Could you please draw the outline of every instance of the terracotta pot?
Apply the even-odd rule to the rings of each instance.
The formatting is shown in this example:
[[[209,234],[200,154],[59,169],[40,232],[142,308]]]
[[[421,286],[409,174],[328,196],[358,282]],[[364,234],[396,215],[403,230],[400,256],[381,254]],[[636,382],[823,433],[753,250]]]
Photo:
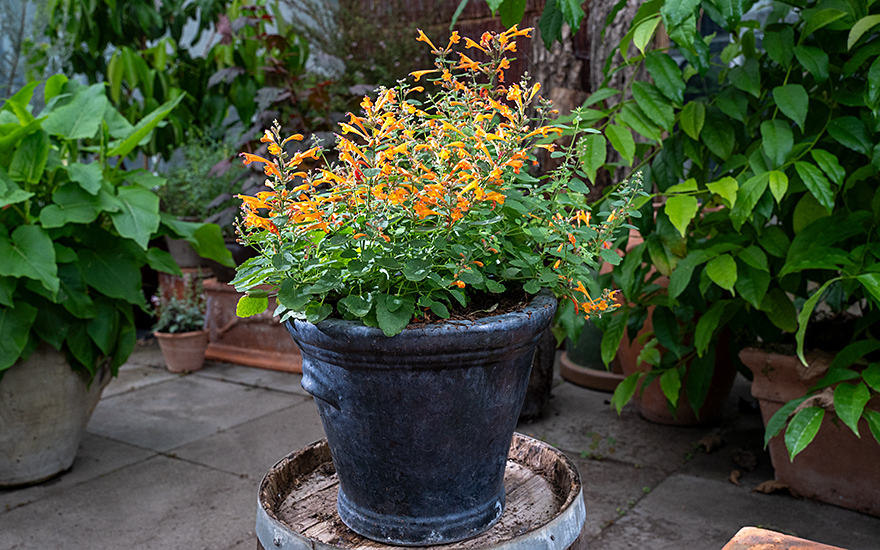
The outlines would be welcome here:
[[[72,465],[83,433],[103,390],[111,379],[109,368],[103,368],[89,384],[83,375],[71,369],[63,353],[44,343],[25,361],[20,361],[4,372],[0,384],[0,487],[38,483],[69,469]]]
[[[647,420],[662,424],[684,426],[695,426],[711,424],[719,421],[737,373],[730,356],[729,345],[729,334],[721,333],[716,346],[716,362],[708,393],[704,404],[697,415],[689,403],[686,389],[683,387],[676,410],[671,411],[667,400],[661,389],[659,378],[655,379],[644,389],[641,382],[632,398],[640,414]],[[638,372],[648,372],[652,367],[646,363],[638,364],[638,357],[644,346],[638,343],[643,335],[653,330],[651,315],[654,309],[649,307],[649,314],[642,328],[637,335],[636,342],[631,342],[625,332],[616,357],[625,376],[629,376]]]
[[[158,332],[154,333],[165,360],[167,369],[171,372],[177,373],[198,371],[202,368],[205,358],[205,352],[208,345],[208,330],[203,330],[180,333],[168,333]]]
[[[859,424],[860,439],[841,422],[833,422],[834,415],[826,414],[816,438],[790,462],[784,442],[784,432],[771,439],[768,446],[777,480],[787,484],[792,490],[803,496],[880,517],[880,445],[871,435],[867,423],[862,419]],[[806,354],[810,368],[805,368],[795,356],[768,352],[757,348],[745,348],[738,356],[754,375],[751,390],[753,396],[758,399],[765,425],[777,410],[789,401],[805,395],[810,387],[824,374],[833,357],[823,353]],[[868,406],[880,411],[880,404],[871,401]]]

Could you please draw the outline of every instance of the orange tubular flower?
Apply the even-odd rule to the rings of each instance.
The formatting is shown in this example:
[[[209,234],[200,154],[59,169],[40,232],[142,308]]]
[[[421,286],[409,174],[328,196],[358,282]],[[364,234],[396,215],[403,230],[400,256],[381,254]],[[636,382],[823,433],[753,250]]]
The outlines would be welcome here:
[[[260,140],[261,143],[273,143],[276,141],[275,140],[271,132],[267,129],[264,133]]]
[[[271,161],[257,155],[250,154],[250,153],[243,152],[239,154],[244,158],[243,164],[247,165],[253,162],[261,162],[270,165]]]
[[[280,146],[273,142],[268,147],[268,149],[269,153],[276,156],[281,154],[282,150]]]
[[[456,68],[467,69],[467,70],[478,71],[480,70],[480,64],[475,61],[471,59],[463,53],[459,52],[460,57],[461,59],[459,65],[456,66]]]
[[[417,41],[421,41],[427,43],[432,49],[432,53],[440,50],[431,42],[431,41],[425,34],[421,29],[417,29],[418,34]]]
[[[281,145],[283,146],[285,144],[289,141],[294,140],[300,141],[304,139],[304,136],[301,134],[295,134],[290,136],[283,140]]]
[[[411,72],[410,75],[414,77],[414,81],[418,82],[422,76],[433,73],[438,72],[439,72],[439,69],[434,69],[430,70],[423,70]]]
[[[488,54],[488,51],[482,46],[471,39],[466,37],[463,39],[465,40],[466,48],[476,48]]]
[[[453,282],[452,285],[456,286],[459,288],[463,288],[467,285],[462,281],[460,280],[457,280]]]

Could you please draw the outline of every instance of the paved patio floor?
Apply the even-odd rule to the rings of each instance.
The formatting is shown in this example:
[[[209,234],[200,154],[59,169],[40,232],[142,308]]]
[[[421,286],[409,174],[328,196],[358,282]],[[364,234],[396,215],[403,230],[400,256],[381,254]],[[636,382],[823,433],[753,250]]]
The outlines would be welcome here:
[[[35,487],[0,492],[0,550],[148,550],[253,550],[256,546],[254,527],[258,483],[269,467],[290,452],[324,436],[313,399],[300,388],[299,375],[211,362],[201,371],[184,376],[169,373],[155,344],[141,345],[104,393],[91,421],[71,471]],[[583,533],[590,549],[719,550],[742,526],[758,526],[852,550],[880,550],[880,519],[782,493],[762,494],[752,490],[774,476],[768,455],[762,451],[761,415],[751,411],[748,382],[738,379],[722,425],[704,428],[674,428],[647,423],[630,407],[619,417],[608,405],[609,394],[581,388],[558,379],[549,407],[541,421],[520,424],[517,430],[555,445],[575,461],[584,483],[587,517]],[[728,480],[733,469],[742,471],[738,486]],[[742,466],[752,454],[757,460],[753,470]],[[701,441],[720,444],[708,453]]]

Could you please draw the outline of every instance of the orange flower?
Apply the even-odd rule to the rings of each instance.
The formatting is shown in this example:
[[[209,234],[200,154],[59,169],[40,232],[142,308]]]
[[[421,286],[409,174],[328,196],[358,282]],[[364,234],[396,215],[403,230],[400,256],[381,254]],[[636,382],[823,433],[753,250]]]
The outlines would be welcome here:
[[[275,141],[274,137],[268,129],[266,129],[263,136],[260,138],[261,143],[274,143]]]
[[[459,52],[459,53],[461,59],[459,65],[456,66],[456,68],[466,69],[476,71],[480,70],[480,64],[475,61],[471,59],[463,53]]]
[[[431,41],[425,34],[421,29],[417,29],[418,34],[417,41],[421,41],[427,43],[431,47],[433,52],[440,51]]]
[[[270,164],[270,161],[264,158],[257,155],[249,154],[251,153],[241,152],[240,156],[244,157],[243,165],[244,164],[246,165],[252,162],[262,162],[266,164]]]
[[[484,52],[484,53],[488,53],[488,51],[483,47],[479,44],[472,40],[472,39],[465,37],[464,40],[465,40],[466,48],[476,48]]]
[[[276,156],[281,155],[282,151],[281,147],[276,144],[274,142],[269,145],[268,149],[269,153]]]
[[[456,286],[459,288],[463,288],[467,285],[462,281],[460,280],[457,280],[453,282],[452,285]]]
[[[439,69],[434,69],[430,70],[423,70],[411,72],[410,75],[414,77],[414,81],[418,82],[420,78],[425,75],[437,72],[439,72]]]

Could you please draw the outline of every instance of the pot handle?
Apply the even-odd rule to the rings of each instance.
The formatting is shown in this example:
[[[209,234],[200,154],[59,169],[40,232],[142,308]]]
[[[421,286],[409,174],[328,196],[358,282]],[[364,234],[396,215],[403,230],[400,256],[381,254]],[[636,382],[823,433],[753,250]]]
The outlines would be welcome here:
[[[301,385],[304,390],[315,398],[320,399],[339,411],[340,410],[339,399],[331,389],[331,385],[329,379],[329,374],[323,369],[316,365],[309,359],[302,357],[302,368],[303,376],[301,381]]]

